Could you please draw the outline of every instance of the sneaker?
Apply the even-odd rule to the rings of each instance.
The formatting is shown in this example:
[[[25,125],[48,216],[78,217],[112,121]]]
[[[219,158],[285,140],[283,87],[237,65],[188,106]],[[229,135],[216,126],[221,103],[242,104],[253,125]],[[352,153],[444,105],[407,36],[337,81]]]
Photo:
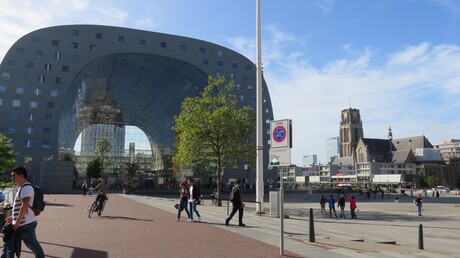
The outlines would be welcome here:
[[[228,228],[229,223],[229,219],[226,219],[225,222],[225,224]]]
[[[188,219],[188,222],[193,222],[193,220],[192,219]]]
[[[246,225],[242,223],[240,223],[239,226],[245,227]]]
[[[177,222],[181,220],[177,219],[175,221]]]
[[[201,217],[199,215],[198,220],[200,223],[201,221]]]

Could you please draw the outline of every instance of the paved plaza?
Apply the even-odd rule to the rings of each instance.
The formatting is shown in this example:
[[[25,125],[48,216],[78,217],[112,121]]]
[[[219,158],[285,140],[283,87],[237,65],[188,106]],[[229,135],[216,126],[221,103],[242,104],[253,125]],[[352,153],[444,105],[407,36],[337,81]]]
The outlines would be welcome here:
[[[37,234],[48,257],[236,257],[280,257],[280,219],[270,215],[268,202],[264,203],[265,214],[261,216],[254,214],[255,203],[247,203],[244,219],[245,227],[237,227],[237,215],[227,228],[224,223],[227,212],[226,202],[220,207],[212,206],[208,199],[198,208],[202,216],[202,222],[187,223],[184,212],[182,221],[175,223],[176,211],[173,206],[177,201],[176,196],[152,196],[111,194],[103,215],[99,217],[88,218],[87,211],[94,197],[75,195],[48,195],[44,197],[48,204],[45,211],[39,218]],[[440,198],[432,198],[424,199],[423,217],[418,217],[411,197],[401,196],[396,203],[393,196],[384,199],[358,200],[357,220],[329,218],[321,215],[318,202],[319,196],[315,195],[309,198],[302,192],[286,193],[285,214],[290,216],[284,220],[285,232],[284,244],[286,257],[459,257],[460,249],[457,236],[460,232],[460,197],[447,195]],[[309,243],[309,209],[314,208],[315,243]],[[424,250],[418,250],[419,224],[423,224]],[[23,257],[33,257],[29,250],[24,246]],[[248,195],[246,199],[251,200],[253,196]]]

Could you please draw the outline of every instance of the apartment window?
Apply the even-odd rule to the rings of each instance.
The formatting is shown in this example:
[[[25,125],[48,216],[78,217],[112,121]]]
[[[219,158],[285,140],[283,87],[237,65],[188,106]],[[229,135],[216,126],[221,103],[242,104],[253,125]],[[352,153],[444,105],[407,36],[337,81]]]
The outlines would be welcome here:
[[[50,141],[48,140],[43,140],[42,143],[42,148],[50,148]]]
[[[11,60],[11,59],[7,61],[7,66],[12,67],[16,66],[16,61],[15,60]]]
[[[37,37],[32,37],[31,40],[32,43],[39,43],[39,38]]]
[[[57,97],[58,95],[58,91],[56,90],[51,90],[50,92],[50,96],[53,97]]]
[[[72,56],[72,60],[75,61],[80,61],[80,55],[75,54],[73,55]]]
[[[62,68],[62,72],[69,72],[70,68],[69,66],[65,65],[63,65]]]
[[[74,49],[78,49],[79,44],[76,42],[72,42],[72,48]]]
[[[16,94],[24,94],[24,88],[22,87],[17,87],[16,90]]]
[[[218,65],[219,67],[223,67],[224,64],[223,61],[218,61]]]
[[[59,46],[59,40],[52,40],[51,43],[52,46]]]
[[[232,81],[235,77],[234,73],[230,73],[229,76],[229,77]]]
[[[75,36],[79,36],[79,30],[74,29],[73,31],[72,29],[72,35]]]
[[[27,62],[26,64],[26,68],[33,69],[34,67],[34,62]]]
[[[27,127],[26,130],[26,134],[30,134],[28,135],[33,134],[33,128],[31,127]]]
[[[16,53],[22,55],[24,54],[24,49],[22,48],[16,48]]]
[[[12,106],[15,107],[20,107],[21,105],[21,101],[19,100],[13,100],[12,102]]]
[[[269,113],[269,109],[265,109],[265,113],[268,114]]]
[[[3,72],[2,75],[2,79],[5,80],[10,80],[11,78],[11,74],[6,72]]]
[[[216,72],[216,77],[221,77],[222,73],[221,75],[221,72],[217,71],[219,72]]]
[[[3,104],[3,99],[0,98],[0,106],[4,105]]]
[[[223,56],[223,51],[219,51],[221,50],[217,51],[217,55],[219,56]]]
[[[20,76],[20,80],[23,81],[27,81],[28,79],[28,75],[26,74],[21,74]]]
[[[95,52],[97,49],[97,45],[90,45],[90,50],[91,52]]]
[[[38,78],[38,81],[41,83],[45,83],[46,81],[46,77],[44,75],[40,75]]]
[[[240,101],[243,101],[244,99],[244,95],[240,95],[239,97]]]
[[[14,120],[12,121],[17,120],[19,119],[19,115],[16,113],[10,113],[9,116],[9,120]]]
[[[44,117],[44,121],[47,122],[51,122],[52,120],[52,115],[50,114],[45,114]]]
[[[43,134],[48,135],[52,134],[51,133],[51,128],[43,128]]]
[[[0,93],[5,93],[6,91],[6,86],[0,85]]]
[[[146,45],[146,40],[144,39],[140,39],[139,42],[140,45]]]
[[[38,108],[38,102],[34,101],[31,101],[30,104],[30,108]]]
[[[238,67],[237,63],[232,63],[232,68],[237,69]]]
[[[54,102],[47,102],[47,108],[54,108],[55,104]]]
[[[44,56],[44,52],[41,50],[36,50],[35,52],[35,56],[38,57],[43,57]]]
[[[24,141],[24,146],[27,148],[31,148],[32,147],[32,143],[30,139],[29,141],[28,139]]]
[[[248,75],[243,75],[242,78],[244,80],[248,80]]]
[[[96,33],[95,36],[96,39],[102,39],[102,33]]]
[[[251,70],[252,69],[252,65],[246,65],[246,70]]]
[[[181,46],[180,44],[180,49],[184,51],[186,50],[186,45],[182,44]]]
[[[27,117],[28,121],[35,121],[35,116],[37,116],[33,113],[28,113]]]
[[[252,85],[248,85],[247,88],[249,90],[253,90],[253,86]]]
[[[200,47],[200,50],[198,50],[202,53],[205,53],[205,48],[204,47]]]
[[[167,43],[165,42],[160,42],[160,47],[162,48],[166,48],[167,47]]]
[[[209,65],[209,60],[208,59],[204,59],[203,62],[204,65]]]
[[[55,79],[55,83],[58,84],[62,84],[62,78],[60,77],[56,77]]]
[[[44,64],[44,70],[47,71],[51,71],[52,69],[52,64]]]
[[[61,53],[59,52],[55,52],[54,56],[56,60],[60,60],[62,57]]]
[[[240,90],[241,86],[240,84],[236,84],[236,89],[239,90]]]
[[[123,36],[118,36],[118,42],[122,42],[120,43],[125,42],[125,37]]]

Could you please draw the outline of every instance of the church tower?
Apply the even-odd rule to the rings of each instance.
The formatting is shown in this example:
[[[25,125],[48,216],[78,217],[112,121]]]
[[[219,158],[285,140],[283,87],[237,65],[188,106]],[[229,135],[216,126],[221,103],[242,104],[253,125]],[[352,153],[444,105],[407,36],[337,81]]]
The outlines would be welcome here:
[[[341,114],[340,133],[340,157],[349,157],[353,155],[352,153],[358,142],[360,138],[363,138],[363,129],[359,109],[350,108],[342,110]]]

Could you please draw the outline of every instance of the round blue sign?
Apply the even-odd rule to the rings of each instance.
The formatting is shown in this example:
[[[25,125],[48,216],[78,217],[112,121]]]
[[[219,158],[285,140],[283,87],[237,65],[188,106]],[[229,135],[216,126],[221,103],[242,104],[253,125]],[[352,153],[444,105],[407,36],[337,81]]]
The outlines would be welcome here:
[[[286,135],[286,129],[282,126],[277,126],[273,131],[273,139],[277,142],[281,142],[285,139]]]

